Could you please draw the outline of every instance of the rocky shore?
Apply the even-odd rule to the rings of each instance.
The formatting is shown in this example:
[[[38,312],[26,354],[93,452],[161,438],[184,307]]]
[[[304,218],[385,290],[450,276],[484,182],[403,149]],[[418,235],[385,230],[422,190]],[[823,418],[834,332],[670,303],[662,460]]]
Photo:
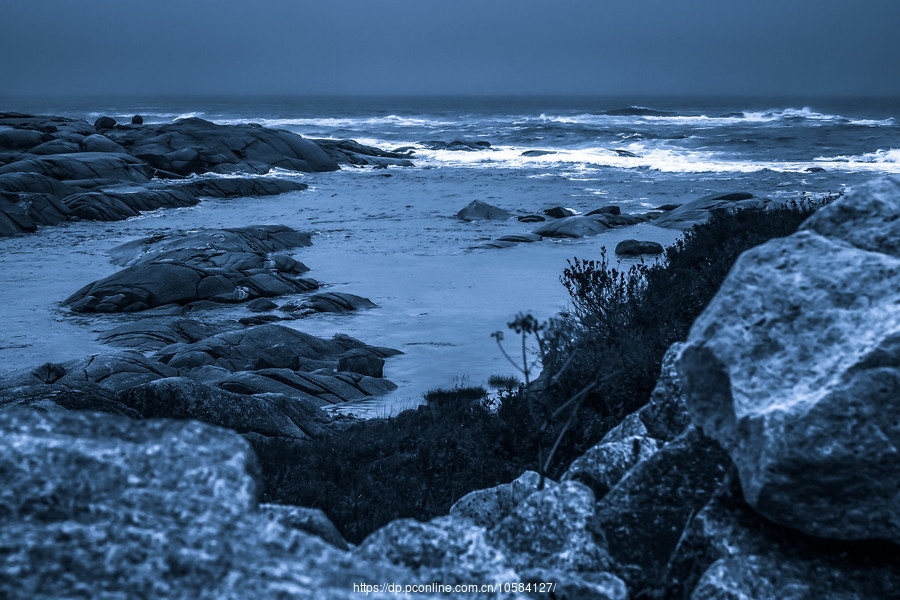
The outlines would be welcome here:
[[[72,220],[117,221],[156,209],[191,206],[204,197],[239,197],[272,195],[306,189],[306,184],[288,179],[247,177],[247,173],[261,175],[276,169],[301,172],[322,172],[338,170],[342,164],[379,166],[411,165],[408,155],[384,151],[348,140],[309,140],[290,132],[264,128],[257,125],[218,125],[195,117],[168,124],[146,124],[142,123],[119,124],[109,117],[102,117],[93,124],[63,117],[0,113],[0,236],[32,232],[39,226],[49,226]],[[207,177],[214,174],[228,177]]]
[[[818,211],[798,232],[744,253],[685,341],[670,348],[649,404],[629,415],[555,480],[538,490],[539,475],[528,471],[509,483],[463,495],[446,515],[424,522],[401,518],[377,530],[358,545],[349,544],[321,511],[260,501],[264,470],[284,452],[301,452],[354,420],[324,412],[323,407],[386,393],[396,386],[384,377],[384,365],[397,351],[344,336],[320,338],[281,324],[323,312],[343,314],[377,307],[372,300],[350,293],[324,292],[292,252],[315,243],[312,234],[277,225],[171,232],[118,245],[109,254],[119,271],[87,284],[62,302],[66,310],[106,323],[100,339],[119,351],[21,370],[0,377],[0,471],[6,474],[0,518],[0,596],[15,598],[104,597],[211,598],[352,598],[355,585],[555,583],[552,594],[504,587],[472,595],[487,598],[711,599],[900,599],[900,453],[900,250],[900,179],[876,181]],[[193,118],[162,126],[6,114],[0,115],[0,235],[15,235],[74,219],[115,220],[213,197],[264,195],[304,189],[298,181],[256,176],[272,170],[329,171],[343,165],[408,165],[407,155],[346,142],[314,140],[251,125],[221,126]],[[493,240],[488,247],[591,234],[644,221],[683,230],[717,210],[765,210],[768,202],[748,194],[717,194],[636,217],[606,206],[589,215],[566,214],[564,207],[529,216],[540,227],[529,237]],[[457,215],[460,219],[512,219],[513,213],[473,202]],[[239,304],[254,312],[238,321],[216,316],[217,307]],[[393,590],[375,589],[372,597],[397,597]]]

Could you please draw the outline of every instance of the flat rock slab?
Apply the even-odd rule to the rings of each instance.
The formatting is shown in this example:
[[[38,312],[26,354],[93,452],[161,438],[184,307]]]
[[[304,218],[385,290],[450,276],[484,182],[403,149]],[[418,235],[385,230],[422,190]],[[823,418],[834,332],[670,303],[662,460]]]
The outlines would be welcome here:
[[[313,403],[301,399],[272,394],[253,396],[235,394],[219,388],[209,386],[184,378],[165,378],[132,388],[119,395],[120,402],[146,418],[166,418],[193,419],[227,428],[240,433],[254,433],[270,437],[285,437],[295,439],[310,439],[321,436],[330,418]]]
[[[87,384],[98,384],[108,389],[121,390],[157,379],[177,376],[178,370],[133,351],[91,355],[87,357],[61,363],[48,363],[32,369],[20,369],[0,377],[0,389],[47,384],[56,384],[64,386],[75,387]]]
[[[201,231],[188,235],[164,235],[130,242],[113,249],[113,260],[129,266],[120,271],[86,286],[62,302],[76,312],[110,313],[117,312],[136,312],[172,304],[181,305],[205,301],[232,303],[260,297],[271,297],[314,290],[319,286],[314,280],[298,277],[309,268],[289,256],[267,254],[273,250],[310,244],[310,235],[281,226],[262,226],[239,229]]]
[[[116,246],[109,252],[115,264],[126,266],[149,261],[160,254],[179,249],[214,249],[223,251],[259,253],[263,254],[311,245],[312,234],[298,231],[282,225],[264,225],[240,228],[206,229],[191,231],[178,231],[139,239]]]
[[[100,334],[98,338],[101,342],[114,346],[136,349],[144,351],[151,350],[157,350],[176,343],[193,343],[233,328],[226,325],[218,324],[214,325],[194,319],[158,317],[159,318],[145,318],[113,328]]]
[[[243,330],[227,332],[213,336],[192,344],[176,344],[163,349],[157,354],[157,358],[164,363],[179,369],[190,369],[207,365],[218,366],[232,372],[268,368],[298,369],[301,359],[334,361],[335,367],[339,357],[348,351],[367,347],[364,343],[345,336],[335,336],[330,341],[277,324],[266,324]]]
[[[35,173],[59,180],[79,180],[102,179],[132,183],[148,183],[153,175],[153,170],[139,159],[127,154],[102,152],[84,152],[75,154],[47,155],[17,161],[0,167],[0,175],[7,173]]]

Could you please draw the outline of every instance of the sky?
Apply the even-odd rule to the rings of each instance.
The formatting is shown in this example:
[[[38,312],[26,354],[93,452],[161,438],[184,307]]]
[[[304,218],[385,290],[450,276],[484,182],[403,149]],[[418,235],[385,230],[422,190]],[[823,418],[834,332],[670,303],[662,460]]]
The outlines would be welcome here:
[[[2,0],[3,33],[0,38],[0,95],[205,95],[212,94],[513,95],[900,96],[900,2],[893,0],[385,0],[78,0]]]

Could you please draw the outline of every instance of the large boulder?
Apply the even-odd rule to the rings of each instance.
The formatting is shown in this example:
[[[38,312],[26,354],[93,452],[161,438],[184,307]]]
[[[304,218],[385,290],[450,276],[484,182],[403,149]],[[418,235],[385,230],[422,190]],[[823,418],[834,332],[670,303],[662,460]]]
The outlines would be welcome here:
[[[414,582],[412,572],[395,566],[365,561],[344,552],[283,519],[271,518],[269,510],[258,511],[255,457],[248,443],[235,433],[192,421],[142,420],[83,412],[40,412],[23,409],[0,410],[0,467],[5,485],[0,486],[0,573],[0,597],[45,600],[74,597],[97,598],[353,598],[353,582]],[[396,596],[376,589],[367,597],[384,598]]]
[[[603,543],[604,539],[591,530],[592,521],[596,518],[597,504],[593,492],[583,484],[573,481],[566,481],[539,491],[535,491],[519,504],[490,531],[490,540],[504,550],[511,565],[517,569],[544,568],[569,572],[596,572],[607,571],[613,563]]]
[[[900,462],[900,249],[897,232],[900,221],[900,180],[893,178],[865,186],[813,215],[796,235],[768,242],[741,255],[713,301],[694,324],[679,363],[689,406],[694,421],[728,450],[739,472],[746,500],[763,516],[815,536],[850,540],[876,538],[900,543],[900,482],[896,467]]]
[[[615,254],[622,256],[637,256],[645,254],[651,254],[656,255],[664,253],[664,248],[659,242],[652,241],[628,239],[618,243],[615,248]]]
[[[42,143],[44,135],[39,131],[29,129],[0,126],[0,150],[12,150],[21,151],[28,150],[37,146]]]

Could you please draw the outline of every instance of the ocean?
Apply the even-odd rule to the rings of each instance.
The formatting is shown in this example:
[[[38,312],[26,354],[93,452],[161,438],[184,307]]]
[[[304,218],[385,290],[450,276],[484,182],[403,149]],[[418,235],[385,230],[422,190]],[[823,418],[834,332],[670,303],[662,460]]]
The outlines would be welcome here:
[[[391,98],[381,97],[215,98],[126,98],[4,99],[0,109],[94,119],[105,114],[126,122],[137,113],[150,123],[194,116],[219,123],[257,123],[314,138],[347,138],[386,149],[412,148],[415,167],[347,168],[335,173],[305,174],[277,173],[310,183],[310,191],[273,198],[206,201],[195,207],[149,213],[121,223],[73,223],[20,238],[0,239],[0,305],[4,306],[5,329],[0,340],[0,366],[19,368],[106,350],[95,341],[96,333],[132,317],[73,318],[57,304],[85,283],[114,272],[105,251],[122,241],[167,230],[277,223],[317,232],[313,246],[295,254],[313,270],[309,274],[334,289],[370,297],[380,308],[349,316],[324,315],[289,323],[316,336],[344,332],[372,344],[397,347],[406,354],[389,361],[385,374],[401,386],[389,397],[342,409],[369,414],[388,414],[417,403],[426,389],[463,384],[482,385],[490,375],[514,373],[489,335],[523,311],[545,320],[567,307],[559,277],[569,257],[596,258],[601,249],[631,236],[671,243],[680,233],[644,225],[577,240],[553,240],[501,250],[470,249],[501,234],[529,232],[535,226],[516,222],[461,223],[452,216],[472,200],[481,200],[519,214],[559,205],[583,211],[614,203],[625,213],[638,213],[660,205],[687,201],[712,192],[743,191],[778,199],[817,196],[849,188],[882,174],[900,173],[900,100],[848,99],[796,100],[768,98],[739,99],[491,97],[443,98]],[[220,314],[233,319],[245,309],[228,307]]]

